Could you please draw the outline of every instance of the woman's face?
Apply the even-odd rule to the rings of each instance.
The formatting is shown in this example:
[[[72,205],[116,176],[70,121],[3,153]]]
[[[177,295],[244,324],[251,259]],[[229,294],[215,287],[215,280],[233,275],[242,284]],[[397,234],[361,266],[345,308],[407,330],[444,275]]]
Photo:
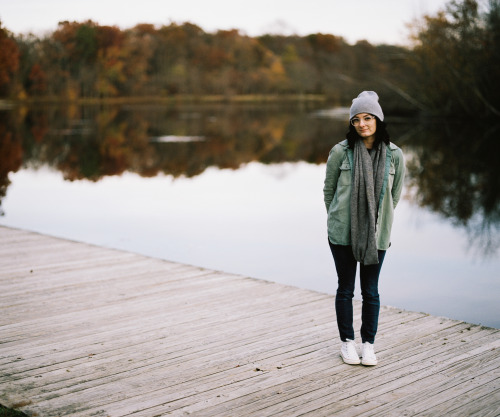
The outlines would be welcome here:
[[[376,121],[375,117],[370,114],[366,113],[359,113],[354,116],[351,120],[351,122],[356,130],[356,131],[361,138],[366,139],[371,137],[375,135],[376,129]]]

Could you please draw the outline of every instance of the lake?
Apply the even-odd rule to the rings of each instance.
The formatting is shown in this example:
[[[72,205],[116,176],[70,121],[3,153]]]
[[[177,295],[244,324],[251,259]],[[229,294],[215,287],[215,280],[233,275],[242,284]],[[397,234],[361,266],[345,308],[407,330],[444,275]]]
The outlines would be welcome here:
[[[323,107],[317,104],[287,105],[265,104],[241,105],[206,104],[200,105],[151,106],[137,105],[107,106],[24,107],[0,111],[0,193],[2,214],[0,224],[180,262],[334,294],[336,289],[336,273],[326,238],[326,214],[322,192],[326,161],[330,148],[344,137],[347,125],[346,109]],[[396,209],[392,240],[381,274],[380,291],[383,304],[500,328],[499,183],[497,171],[498,141],[490,141],[491,130],[484,132],[477,127],[386,118],[393,141],[403,148],[407,162],[407,176],[403,199]]]

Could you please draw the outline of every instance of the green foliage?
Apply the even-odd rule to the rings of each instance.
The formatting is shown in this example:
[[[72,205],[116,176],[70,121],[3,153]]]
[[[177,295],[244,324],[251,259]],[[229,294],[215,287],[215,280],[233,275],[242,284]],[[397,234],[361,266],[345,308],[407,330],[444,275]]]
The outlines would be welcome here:
[[[89,64],[93,63],[97,56],[97,46],[96,27],[84,24],[79,26],[75,34],[75,57],[76,57],[75,61],[80,63]]]

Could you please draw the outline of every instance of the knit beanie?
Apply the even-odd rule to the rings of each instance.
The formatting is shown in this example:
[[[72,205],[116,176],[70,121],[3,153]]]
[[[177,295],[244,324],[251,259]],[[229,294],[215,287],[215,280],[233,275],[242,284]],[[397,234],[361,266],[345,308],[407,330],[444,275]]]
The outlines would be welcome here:
[[[358,96],[358,97],[352,100],[352,104],[350,110],[350,120],[357,114],[362,113],[368,113],[377,116],[382,122],[384,119],[384,115],[381,107],[378,102],[379,98],[376,92],[372,91],[362,91]]]

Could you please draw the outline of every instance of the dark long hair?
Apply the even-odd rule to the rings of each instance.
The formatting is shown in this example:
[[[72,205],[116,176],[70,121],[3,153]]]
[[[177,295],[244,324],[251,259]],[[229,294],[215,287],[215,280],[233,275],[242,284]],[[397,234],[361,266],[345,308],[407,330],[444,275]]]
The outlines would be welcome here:
[[[380,142],[382,142],[389,146],[390,140],[390,136],[386,128],[387,124],[379,119],[377,116],[374,116],[376,120],[376,127],[374,147],[377,147]],[[356,141],[362,139],[358,134],[354,126],[349,123],[349,129],[346,135],[347,141],[348,139],[348,144],[349,148],[353,149]]]

